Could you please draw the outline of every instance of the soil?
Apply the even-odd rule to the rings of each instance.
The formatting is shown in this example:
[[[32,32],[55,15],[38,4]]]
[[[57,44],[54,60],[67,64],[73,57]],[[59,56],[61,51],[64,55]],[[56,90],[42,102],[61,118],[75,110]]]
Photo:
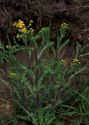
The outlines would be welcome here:
[[[14,32],[12,28],[12,22],[17,20],[20,19],[25,20],[23,21],[28,21],[31,19],[33,19],[34,23],[33,27],[37,30],[41,27],[45,26],[49,26],[48,25],[51,20],[52,26],[52,30],[54,35],[52,35],[53,39],[55,37],[55,33],[62,22],[67,22],[69,25],[72,35],[73,38],[72,39],[83,41],[85,43],[84,39],[87,35],[88,38],[89,26],[89,1],[87,0],[66,0],[29,0],[0,0],[0,33],[1,31],[0,39],[1,41],[6,40],[6,36],[12,34],[14,34]]]

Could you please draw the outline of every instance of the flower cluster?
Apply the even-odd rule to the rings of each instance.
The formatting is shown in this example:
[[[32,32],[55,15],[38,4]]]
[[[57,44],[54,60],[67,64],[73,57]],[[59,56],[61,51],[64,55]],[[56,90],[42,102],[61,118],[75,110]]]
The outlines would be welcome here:
[[[10,72],[9,75],[10,78],[16,78],[16,73],[12,72]]]
[[[17,28],[17,29],[19,32],[16,36],[17,39],[21,39],[23,36],[23,35],[28,33],[29,34],[30,33],[31,34],[35,31],[33,30],[35,29],[31,28],[33,21],[34,20],[30,20],[29,24],[28,25],[27,27],[24,22],[25,21],[19,20],[18,21],[13,23],[13,27]]]
[[[20,20],[16,23],[16,27],[21,28],[25,27],[24,26],[24,22]]]
[[[75,58],[72,60],[72,64],[77,65],[75,64],[80,64],[80,63],[79,59]]]
[[[26,26],[22,20],[18,20],[18,22],[14,22],[13,25],[14,27],[18,28],[20,32],[25,33],[27,32],[27,30]]]
[[[64,66],[66,64],[66,60],[65,59],[61,59],[61,62]]]
[[[61,28],[63,28],[67,29],[68,28],[68,24],[66,23],[62,23],[61,26]]]

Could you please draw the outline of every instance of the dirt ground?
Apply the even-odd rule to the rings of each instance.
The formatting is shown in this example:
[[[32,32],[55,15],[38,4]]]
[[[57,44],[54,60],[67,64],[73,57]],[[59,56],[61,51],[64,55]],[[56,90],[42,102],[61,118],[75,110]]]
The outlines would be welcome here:
[[[80,40],[80,41],[85,43],[86,40],[84,38],[89,36],[88,31],[89,33],[89,1],[87,0],[66,0],[28,0],[0,0],[0,39],[1,41],[5,41],[6,39],[6,34],[10,35],[11,34],[15,34],[15,33],[12,28],[12,22],[17,20],[20,19],[25,20],[23,21],[28,21],[32,18],[34,22],[33,26],[36,30],[40,28],[41,27],[46,26],[50,23],[48,22],[51,21],[53,34],[52,35],[53,38],[55,38],[55,34],[58,28],[62,22],[67,22],[69,25],[72,37],[72,39],[76,40]]]

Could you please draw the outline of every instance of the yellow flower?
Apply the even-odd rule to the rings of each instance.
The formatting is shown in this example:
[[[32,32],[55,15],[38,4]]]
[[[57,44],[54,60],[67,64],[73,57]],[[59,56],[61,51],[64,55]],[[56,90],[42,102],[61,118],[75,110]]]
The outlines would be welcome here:
[[[72,64],[80,64],[80,63],[79,59],[75,58],[72,60]]]
[[[25,27],[20,30],[22,33],[26,33],[27,31],[27,29]]]
[[[12,72],[10,72],[9,75],[10,78],[16,78],[16,73]]]
[[[16,27],[21,28],[23,28],[24,24],[24,22],[20,20],[17,22],[17,23]]]

